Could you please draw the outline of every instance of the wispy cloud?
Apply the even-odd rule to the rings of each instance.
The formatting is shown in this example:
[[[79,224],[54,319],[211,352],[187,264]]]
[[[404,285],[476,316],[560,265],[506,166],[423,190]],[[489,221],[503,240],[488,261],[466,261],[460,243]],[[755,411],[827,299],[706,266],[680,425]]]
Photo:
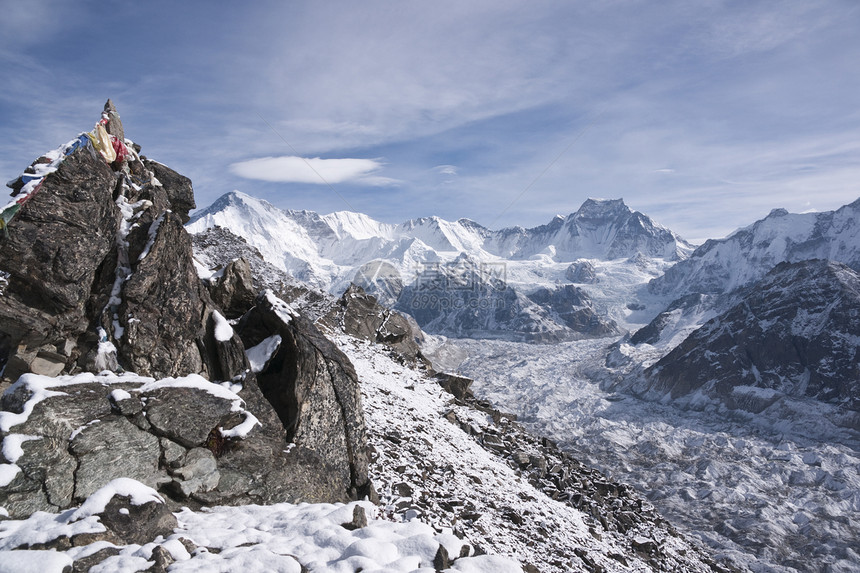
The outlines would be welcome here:
[[[350,182],[358,182],[369,185],[379,186],[394,184],[394,179],[371,175],[383,168],[383,163],[372,159],[342,158],[326,159],[289,156],[263,157],[234,163],[229,167],[233,173],[244,178],[271,182],[288,183],[331,184]]]

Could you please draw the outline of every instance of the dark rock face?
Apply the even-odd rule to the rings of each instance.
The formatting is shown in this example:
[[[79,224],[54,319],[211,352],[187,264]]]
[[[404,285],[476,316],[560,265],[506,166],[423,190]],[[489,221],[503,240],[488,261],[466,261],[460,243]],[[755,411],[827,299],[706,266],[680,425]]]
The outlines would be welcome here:
[[[8,232],[0,242],[0,265],[7,282],[0,304],[0,349],[5,351],[0,360],[10,363],[5,375],[10,380],[27,371],[51,375],[89,370],[96,371],[115,365],[143,374],[159,377],[195,372],[208,375],[214,367],[205,349],[208,317],[214,307],[196,274],[192,260],[190,240],[181,225],[194,201],[190,181],[160,164],[142,161],[133,153],[120,165],[109,165],[89,144],[72,151],[29,197],[8,226]],[[112,133],[123,134],[118,115],[110,102],[105,111]],[[99,342],[113,343],[117,353],[99,352]]]
[[[80,352],[75,350],[77,340],[90,325],[92,307],[99,305],[100,298],[92,286],[102,274],[99,264],[115,252],[118,213],[112,195],[116,182],[110,167],[87,148],[74,153],[61,164],[58,170],[46,178],[40,190],[27,201],[10,224],[7,236],[0,241],[0,268],[6,273],[8,284],[0,301],[0,328],[11,356],[23,355],[5,376],[13,377],[28,369],[33,359],[26,354],[42,351],[59,354],[55,361],[65,367],[74,363]]]
[[[238,318],[254,306],[257,292],[254,286],[251,268],[247,260],[242,257],[229,262],[222,270],[220,278],[209,282],[209,291],[213,300],[224,312],[224,316],[229,319]]]
[[[860,409],[860,385],[857,374],[860,369],[860,351],[855,340],[860,329],[860,276],[847,266],[829,261],[814,260],[795,264],[785,263],[779,265],[760,282],[738,295],[740,302],[724,313],[709,321],[653,366],[646,370],[652,389],[676,398],[699,390],[732,406],[761,411],[781,395],[812,398],[825,402],[843,405],[854,412]]]
[[[236,328],[246,346],[250,349],[273,335],[280,336],[280,345],[257,376],[261,390],[274,407],[286,430],[288,439],[316,454],[323,461],[323,467],[337,484],[342,496],[359,498],[370,493],[370,484],[367,473],[367,445],[359,382],[350,362],[312,323],[297,313],[268,290],[258,297],[256,306],[243,316]]]
[[[420,330],[416,330],[406,317],[379,304],[374,296],[368,294],[359,286],[352,284],[344,293],[337,303],[321,321],[326,326],[336,331],[341,331],[354,337],[388,346],[409,360],[414,361],[421,357],[418,342],[421,338]]]
[[[612,319],[603,319],[597,315],[593,308],[592,301],[585,291],[572,285],[564,285],[554,289],[542,288],[529,295],[531,300],[552,312],[554,318],[578,334],[588,337],[597,337],[608,336],[621,333]]]

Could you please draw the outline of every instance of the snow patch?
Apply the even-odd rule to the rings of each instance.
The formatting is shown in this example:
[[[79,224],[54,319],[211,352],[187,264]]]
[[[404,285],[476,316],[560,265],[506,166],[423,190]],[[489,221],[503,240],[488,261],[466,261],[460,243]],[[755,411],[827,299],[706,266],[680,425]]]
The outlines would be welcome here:
[[[233,338],[234,334],[233,329],[225,317],[221,313],[216,310],[213,310],[212,315],[215,322],[215,339],[220,342],[228,342]]]
[[[281,336],[276,334],[265,339],[258,344],[246,350],[246,354],[249,360],[253,372],[258,373],[262,371],[267,363],[278,350],[282,341]]]

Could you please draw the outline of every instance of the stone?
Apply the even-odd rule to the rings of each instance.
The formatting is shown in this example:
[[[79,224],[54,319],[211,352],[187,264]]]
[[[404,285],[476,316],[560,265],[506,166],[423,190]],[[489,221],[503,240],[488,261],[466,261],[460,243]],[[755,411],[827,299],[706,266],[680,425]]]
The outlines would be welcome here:
[[[146,409],[147,418],[158,435],[165,437],[187,448],[203,447],[212,430],[225,424],[233,415],[231,401],[205,392],[196,391],[192,388],[174,387],[163,387],[143,395],[147,402]]]
[[[150,542],[160,535],[166,538],[179,526],[175,516],[171,513],[166,504],[152,501],[139,505],[132,504],[129,497],[116,495],[107,504],[103,512],[97,514],[100,520],[107,530],[118,537],[125,544],[136,544],[143,545]]]
[[[220,308],[227,319],[234,319],[240,317],[254,306],[257,292],[253,282],[252,272],[249,262],[241,257],[228,263],[222,269],[220,278],[210,280],[207,285],[213,302]]]
[[[70,442],[70,449],[77,459],[78,465],[75,475],[75,500],[82,501],[114,478],[125,477],[132,478],[153,488],[157,487],[157,480],[160,452],[158,440],[155,436],[139,429],[124,417],[113,416],[86,427]]]
[[[302,446],[327,461],[329,475],[340,482],[345,499],[360,499],[369,493],[371,486],[367,473],[367,441],[358,380],[353,367],[346,356],[321,334],[313,324],[297,313],[292,314],[288,306],[268,291],[258,296],[255,307],[239,320],[236,329],[247,348],[274,334],[281,335],[282,343],[265,369],[257,374],[259,387],[276,411],[287,433],[287,440]]]
[[[439,548],[438,548],[433,560],[433,566],[436,571],[441,571],[448,570],[451,566],[452,563],[449,554],[447,550],[444,546],[440,544]]]
[[[353,511],[353,517],[351,521],[343,524],[341,526],[348,530],[353,530],[362,528],[368,526],[368,521],[366,513],[363,507],[356,505]]]
[[[419,329],[414,328],[408,319],[401,314],[380,305],[375,297],[366,293],[359,285],[351,284],[325,317],[321,318],[321,323],[334,330],[340,330],[354,337],[387,346],[413,362],[422,358],[418,342],[423,336]]]
[[[464,400],[468,397],[473,396],[470,387],[474,380],[464,377],[447,373],[437,373],[435,377],[445,391],[451,394],[457,399]]]
[[[171,475],[177,478],[172,484],[173,491],[183,498],[187,498],[199,492],[207,492],[216,488],[220,480],[220,473],[217,468],[217,460],[211,451],[205,448],[194,448],[186,454],[183,465],[171,471]]]
[[[598,282],[595,266],[590,261],[584,260],[572,263],[565,271],[565,277],[573,283],[584,284],[593,284]]]

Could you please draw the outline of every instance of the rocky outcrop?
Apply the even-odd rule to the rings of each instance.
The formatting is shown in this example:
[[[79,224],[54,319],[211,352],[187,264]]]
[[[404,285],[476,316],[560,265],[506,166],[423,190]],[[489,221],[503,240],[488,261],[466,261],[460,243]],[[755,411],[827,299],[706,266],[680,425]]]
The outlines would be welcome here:
[[[343,332],[353,337],[385,345],[412,362],[422,358],[419,346],[422,335],[419,327],[403,315],[380,305],[374,296],[368,294],[359,286],[353,284],[348,288],[326,316],[322,318],[320,322],[335,331]]]
[[[139,147],[121,138],[122,127],[114,106],[108,101],[102,120],[120,153],[109,164],[102,147],[84,135],[40,159],[10,186],[23,202],[0,240],[0,355],[7,379],[17,381],[3,396],[0,418],[0,504],[15,518],[38,510],[57,511],[78,503],[113,478],[133,478],[160,492],[172,507],[293,501],[344,501],[373,494],[368,478],[365,430],[358,383],[349,361],[307,320],[292,311],[270,292],[259,298],[247,259],[231,260],[203,284],[193,255],[191,240],[183,226],[194,203],[191,181],[163,165],[138,155]],[[280,339],[262,366],[254,369],[244,349],[275,335]],[[228,318],[240,322],[235,331]]]
[[[563,285],[553,289],[547,288],[541,288],[529,295],[529,299],[550,311],[556,320],[567,327],[579,337],[592,338],[615,335],[621,332],[611,319],[603,319],[595,311],[591,299],[585,291],[573,285]]]
[[[373,494],[367,471],[367,457],[365,427],[358,379],[350,362],[315,326],[269,290],[258,296],[256,306],[243,316],[235,328],[250,351],[273,340],[272,351],[255,367],[260,388],[279,416],[289,440],[314,452],[330,477],[344,494],[354,499]]]
[[[362,475],[361,461],[352,465],[344,460],[343,439],[331,428],[331,444],[319,445],[322,438],[307,431],[292,435],[290,445],[281,421],[253,383],[233,384],[231,390],[193,375],[184,378],[157,380],[129,375],[84,375],[50,378],[32,375],[23,376],[4,396],[0,418],[5,462],[15,477],[0,490],[0,504],[14,517],[25,517],[35,511],[58,511],[78,504],[114,478],[132,478],[160,492],[172,507],[310,501],[345,501],[351,497],[348,491],[353,465],[356,475]],[[303,416],[329,416],[331,412],[310,409],[333,407],[319,400],[307,400]],[[351,428],[353,441],[360,448],[364,421],[359,417]],[[368,487],[365,464],[362,484]]]
[[[265,261],[259,250],[247,243],[245,239],[234,234],[224,227],[215,226],[191,235],[196,258],[202,266],[213,270],[212,276],[204,278],[204,282],[207,286],[212,297],[229,315],[232,312],[226,309],[239,302],[231,293],[229,304],[224,299],[224,295],[219,292],[224,290],[241,292],[246,289],[238,284],[227,286],[221,283],[233,283],[233,272],[226,272],[226,268],[234,261],[240,266],[239,259],[245,260],[250,268],[253,290],[255,294],[267,289],[271,290],[281,299],[288,302],[303,315],[314,321],[318,320],[329,312],[338,299],[334,297],[313,289]],[[246,279],[237,274],[238,281],[245,283]],[[242,304],[247,304],[247,299],[242,295]],[[243,310],[247,310],[253,305],[249,305]]]
[[[587,260],[583,260],[572,263],[565,271],[565,277],[573,283],[582,284],[593,284],[599,281],[596,274],[596,270],[593,264]]]
[[[212,374],[214,367],[205,348],[211,336],[209,316],[215,308],[197,277],[192,260],[190,241],[182,226],[194,204],[190,181],[161,164],[139,158],[131,141],[123,142],[121,121],[110,101],[104,114],[109,132],[117,136],[114,145],[123,145],[128,155],[109,164],[84,136],[33,163],[43,167],[9,185],[20,194],[19,182],[46,172],[37,187],[24,201],[0,242],[0,269],[7,283],[0,301],[0,361],[8,362],[5,376],[13,381],[21,373],[32,372],[51,375],[99,370],[114,365],[142,374],[159,377],[191,373]],[[52,168],[43,168],[48,159]]]
[[[699,392],[717,399],[732,407],[761,411],[783,396],[810,398],[845,407],[856,412],[860,407],[857,372],[860,368],[860,352],[856,340],[860,325],[857,309],[860,305],[860,275],[845,265],[828,261],[814,260],[793,264],[781,263],[761,281],[737,295],[738,302],[730,309],[707,322],[657,363],[646,370],[651,391],[677,398]]]

